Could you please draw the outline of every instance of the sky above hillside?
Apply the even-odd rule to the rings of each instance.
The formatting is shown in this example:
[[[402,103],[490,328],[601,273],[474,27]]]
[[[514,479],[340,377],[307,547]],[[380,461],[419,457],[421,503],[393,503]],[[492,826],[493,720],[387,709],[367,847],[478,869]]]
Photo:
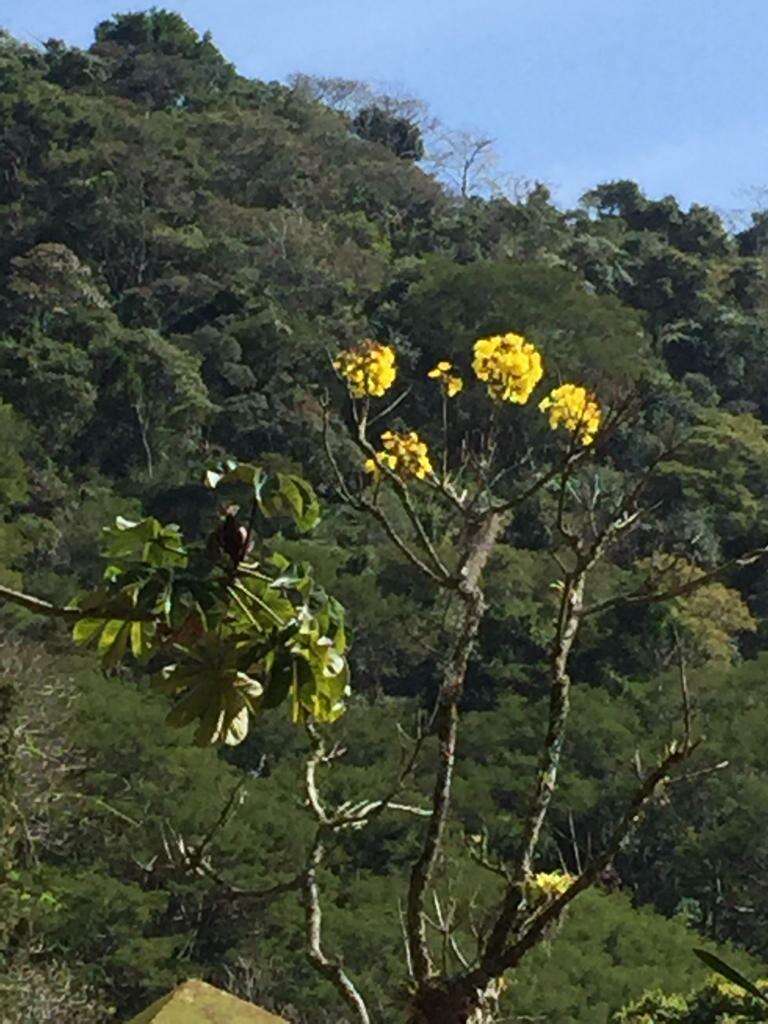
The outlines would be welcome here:
[[[385,0],[379,3],[351,0],[182,0],[162,5],[177,11],[200,31],[210,29],[219,48],[246,76],[282,80],[295,71],[375,81],[422,98],[447,125],[492,135],[508,172],[548,182],[560,204],[573,204],[583,190],[600,181],[631,177],[653,196],[672,193],[683,203],[703,202],[728,212],[755,204],[748,190],[768,185],[768,134],[766,127],[768,4],[763,0]],[[108,0],[0,0],[0,25],[31,44],[54,36],[81,47],[90,44],[94,24],[119,10],[142,9],[144,5]]]

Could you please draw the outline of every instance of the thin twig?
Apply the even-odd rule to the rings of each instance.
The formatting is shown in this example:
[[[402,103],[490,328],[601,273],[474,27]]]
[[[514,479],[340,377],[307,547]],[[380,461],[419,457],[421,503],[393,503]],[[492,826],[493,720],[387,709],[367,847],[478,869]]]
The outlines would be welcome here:
[[[368,420],[369,427],[379,420],[384,418],[393,412],[410,394],[412,390],[412,386],[410,386],[384,409]]]
[[[193,866],[201,864],[205,852],[217,833],[226,825],[233,809],[247,781],[248,777],[244,776],[234,785],[217,818],[204,836],[200,843],[195,845],[190,858],[190,865]]]
[[[450,574],[440,558],[415,507],[406,483],[386,465],[379,465],[380,472],[389,479],[402,505],[418,539],[430,560],[432,566],[430,576],[443,583],[450,579]],[[356,417],[357,433],[353,437],[361,451],[378,465],[376,450],[367,438],[365,416]]]

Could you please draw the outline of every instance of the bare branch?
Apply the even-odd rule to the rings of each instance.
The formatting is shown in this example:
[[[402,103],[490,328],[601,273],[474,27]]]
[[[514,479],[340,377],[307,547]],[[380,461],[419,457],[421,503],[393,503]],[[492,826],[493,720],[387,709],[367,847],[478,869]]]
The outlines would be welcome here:
[[[692,716],[685,658],[677,631],[675,629],[679,666],[679,676],[681,692],[684,730],[684,742],[688,747],[691,743],[692,737]]]
[[[569,827],[574,861],[578,872],[581,873],[582,869],[581,857],[577,838],[575,828],[574,820],[572,811],[569,811]]]
[[[329,405],[324,405],[323,438],[326,456],[336,478],[338,489],[343,501],[356,510],[370,514],[382,527],[390,540],[408,561],[434,582],[441,586],[446,586],[446,576],[438,574],[417,554],[409,546],[394,527],[390,519],[379,505],[376,494],[374,500],[352,494],[346,483],[330,444],[329,425]]]
[[[404,951],[408,975],[411,980],[415,980],[410,952],[410,948],[406,924],[406,920],[401,901],[398,901],[398,913],[403,941]]]
[[[456,907],[455,902],[451,902],[447,911],[444,912],[437,893],[433,891],[433,900],[437,921],[433,926],[441,934],[443,941],[443,971],[447,974],[449,969],[448,958],[448,953],[452,952],[458,962],[465,970],[469,970],[469,963],[459,947],[455,936],[454,921]]]
[[[46,601],[5,586],[0,586],[0,601],[6,601],[24,608],[34,613],[62,619],[73,622],[84,617],[84,613],[80,610],[55,606]]]
[[[306,802],[320,826],[329,827],[332,820],[323,805],[318,791],[316,776],[317,768],[320,764],[328,763],[340,756],[343,751],[339,748],[335,748],[327,754],[324,742],[321,734],[313,722],[307,721],[305,728],[310,741],[310,753],[305,764],[305,784]]]
[[[226,896],[232,899],[256,902],[267,901],[290,892],[300,889],[304,878],[303,871],[285,882],[277,883],[265,889],[250,889],[236,886],[226,880],[208,863],[204,861],[198,866],[198,873],[214,881],[223,889]]]
[[[566,573],[563,582],[554,639],[550,656],[550,696],[548,726],[539,763],[536,783],[524,827],[519,858],[516,869],[509,883],[487,945],[487,956],[492,958],[499,955],[507,941],[522,902],[522,887],[533,871],[533,860],[556,786],[569,712],[571,680],[568,671],[568,660],[579,629],[583,613],[584,588],[588,573],[618,536],[632,528],[642,511],[630,509],[641,490],[634,488],[620,506],[615,516],[594,538],[590,545],[585,546],[579,536],[570,532],[563,523],[566,490],[573,463],[569,456],[562,471],[557,508],[557,527],[570,545],[576,558],[576,568],[570,573]]]
[[[232,883],[213,867],[208,859],[201,854],[200,848],[206,841],[196,846],[188,844],[185,838],[166,824],[163,828],[162,840],[168,867],[173,870],[205,877],[216,883],[224,897],[234,900],[251,901],[258,902],[271,899],[300,888],[304,877],[304,871],[283,882],[277,883],[264,889],[243,888]],[[158,869],[156,857],[147,865],[141,865],[150,875]],[[211,835],[219,827],[220,816],[213,830],[208,830]]]
[[[425,894],[430,885],[441,846],[450,806],[458,726],[458,706],[463,690],[469,655],[478,631],[485,607],[480,577],[505,523],[503,516],[490,514],[477,523],[467,542],[466,556],[463,560],[462,580],[458,591],[462,605],[455,641],[445,667],[437,703],[435,720],[439,746],[439,757],[432,797],[432,813],[425,834],[421,851],[411,870],[406,911],[407,929],[412,965],[417,983],[425,982],[432,970],[424,914]]]
[[[0,586],[0,600],[22,607],[36,614],[72,622],[87,618],[100,619],[118,618],[127,622],[149,622],[157,620],[157,616],[131,608],[123,603],[110,608],[109,603],[99,607],[83,609],[56,606],[44,600],[5,586]]]
[[[190,850],[189,861],[189,866],[193,869],[202,863],[205,852],[217,833],[226,825],[247,781],[247,777],[243,776],[232,789],[229,796],[225,802],[220,813],[199,844]]]
[[[328,827],[335,830],[347,828],[361,828],[368,824],[386,810],[396,811],[420,817],[431,817],[432,810],[412,805],[397,803],[388,798],[370,801],[366,800],[353,803],[346,803],[339,806],[335,817],[329,820]]]
[[[588,448],[581,448],[577,451],[572,451],[567,458],[564,465],[559,464],[542,473],[526,488],[519,494],[497,506],[493,506],[494,511],[503,514],[510,511],[526,502],[553,480],[566,471],[571,471],[591,454]]]
[[[317,871],[325,852],[319,834],[312,848],[304,875],[303,886],[307,948],[309,960],[318,972],[331,982],[362,1024],[370,1024],[370,1018],[365,1003],[351,980],[339,962],[332,960],[324,953],[322,946],[322,914],[317,876]]]
[[[768,555],[768,545],[751,551],[722,563],[713,569],[702,573],[694,579],[663,591],[651,592],[640,590],[611,598],[584,608],[581,613],[582,618],[601,613],[621,605],[635,606],[667,602],[676,598],[688,596],[733,568],[741,568],[754,563]]]
[[[524,954],[541,939],[547,927],[578,894],[593,884],[601,872],[608,866],[627,836],[661,788],[668,783],[671,769],[689,758],[698,745],[692,738],[689,690],[681,657],[681,677],[683,741],[673,741],[656,769],[644,779],[640,778],[640,785],[630,802],[626,812],[617,825],[603,853],[591,859],[568,890],[534,915],[526,924],[521,935],[512,945],[502,952],[503,947],[521,904],[521,890],[519,885],[508,890],[500,915],[487,946],[481,967],[492,976],[496,976],[504,970],[517,964]],[[527,874],[523,863],[522,879]]]
[[[648,775],[634,795],[625,813],[616,826],[603,852],[592,859],[567,890],[535,915],[528,923],[521,937],[503,955],[501,968],[497,973],[516,965],[527,951],[538,943],[550,923],[557,919],[568,904],[580,893],[594,884],[600,874],[612,861],[626,838],[642,817],[649,805],[670,780],[668,776],[672,768],[686,760],[697,745],[673,742],[657,767]]]
[[[406,483],[387,466],[383,465],[379,469],[389,480],[395,491],[420,543],[431,562],[429,573],[432,578],[444,585],[450,578],[450,574],[440,558],[416,509]],[[353,402],[353,412],[357,428],[356,442],[361,451],[378,464],[376,450],[367,438],[367,419],[364,411],[361,416],[357,416],[355,403]]]
[[[730,761],[724,760],[712,765],[706,766],[694,772],[684,773],[669,781],[669,785],[673,785],[690,781],[707,776],[726,769],[730,766]]]
[[[467,837],[466,847],[471,859],[481,867],[493,874],[504,879],[508,884],[511,880],[510,871],[503,861],[493,861],[488,850],[488,836],[486,830],[480,835]]]
[[[379,420],[384,418],[393,412],[410,394],[412,390],[412,386],[410,386],[405,390],[384,409],[368,420],[368,426],[372,425]]]
[[[611,863],[627,837],[640,820],[650,804],[662,789],[672,781],[669,777],[671,770],[690,756],[698,744],[673,741],[658,765],[641,783],[632,798],[625,813],[617,824],[603,852],[593,857],[565,892],[534,912],[525,923],[515,940],[508,946],[501,948],[495,944],[493,934],[487,944],[479,969],[470,978],[480,984],[516,966],[527,952],[540,942],[550,925],[556,922],[567,906],[582,892],[593,885],[603,870]]]

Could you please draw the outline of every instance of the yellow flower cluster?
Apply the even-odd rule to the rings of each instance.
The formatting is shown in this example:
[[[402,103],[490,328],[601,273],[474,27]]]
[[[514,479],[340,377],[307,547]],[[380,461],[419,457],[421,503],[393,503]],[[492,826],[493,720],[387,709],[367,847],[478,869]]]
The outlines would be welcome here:
[[[452,373],[453,365],[447,361],[441,361],[426,375],[430,378],[439,380],[446,396],[451,399],[463,389],[463,380],[459,377]]]
[[[529,898],[536,902],[553,899],[567,892],[575,878],[569,874],[561,872],[540,872],[532,876],[528,882],[528,890]]]
[[[514,332],[476,340],[474,347],[473,369],[479,379],[487,383],[489,395],[494,400],[524,404],[544,373],[541,357],[535,346]]]
[[[380,397],[392,386],[396,375],[394,349],[390,346],[367,339],[356,346],[340,353],[333,364],[338,373],[346,380],[351,394],[357,398],[368,396]]]
[[[582,386],[573,384],[563,384],[551,392],[539,405],[540,411],[549,413],[549,422],[552,430],[562,426],[576,435],[578,440],[586,446],[592,443],[599,428],[601,419],[601,411],[593,396]]]
[[[377,476],[383,467],[393,471],[404,481],[411,477],[422,479],[433,474],[434,470],[429,457],[427,445],[420,439],[415,431],[404,433],[386,431],[380,436],[384,447],[382,451],[376,452],[375,457],[367,459],[364,465],[364,470]]]

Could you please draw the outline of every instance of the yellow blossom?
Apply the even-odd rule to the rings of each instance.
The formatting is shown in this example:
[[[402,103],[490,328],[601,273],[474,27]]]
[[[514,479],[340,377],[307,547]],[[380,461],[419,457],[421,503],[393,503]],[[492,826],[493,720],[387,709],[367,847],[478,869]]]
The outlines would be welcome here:
[[[427,376],[434,379],[442,377],[452,369],[452,364],[447,361],[440,361],[432,370],[428,372]]]
[[[544,399],[539,404],[540,411],[549,413],[549,422],[552,429],[562,426],[576,435],[578,440],[585,445],[591,444],[599,428],[601,419],[601,411],[594,397],[583,386],[567,383],[556,388]]]
[[[447,397],[452,398],[463,389],[463,380],[458,376],[451,372],[454,366],[448,361],[441,361],[426,375],[430,378],[439,380]]]
[[[542,359],[534,345],[518,334],[508,333],[479,339],[475,342],[474,351],[473,370],[479,379],[487,383],[489,395],[494,400],[524,404],[543,375]]]
[[[364,465],[364,471],[375,476],[380,475],[382,469],[386,468],[393,471],[397,468],[397,459],[392,455],[381,451],[376,453],[375,457],[365,460]]]
[[[528,896],[534,902],[553,899],[565,893],[574,881],[574,877],[569,874],[561,872],[540,872],[531,876],[527,884]]]
[[[404,481],[412,477],[420,479],[433,475],[434,470],[429,457],[428,448],[415,431],[404,433],[386,431],[381,436],[383,450],[376,452],[374,457],[367,459],[364,464],[365,471],[376,476],[385,468],[395,473]]]
[[[346,381],[352,396],[358,398],[366,396],[380,397],[391,387],[396,375],[394,349],[390,346],[367,339],[356,346],[340,353],[333,363],[334,367]]]

